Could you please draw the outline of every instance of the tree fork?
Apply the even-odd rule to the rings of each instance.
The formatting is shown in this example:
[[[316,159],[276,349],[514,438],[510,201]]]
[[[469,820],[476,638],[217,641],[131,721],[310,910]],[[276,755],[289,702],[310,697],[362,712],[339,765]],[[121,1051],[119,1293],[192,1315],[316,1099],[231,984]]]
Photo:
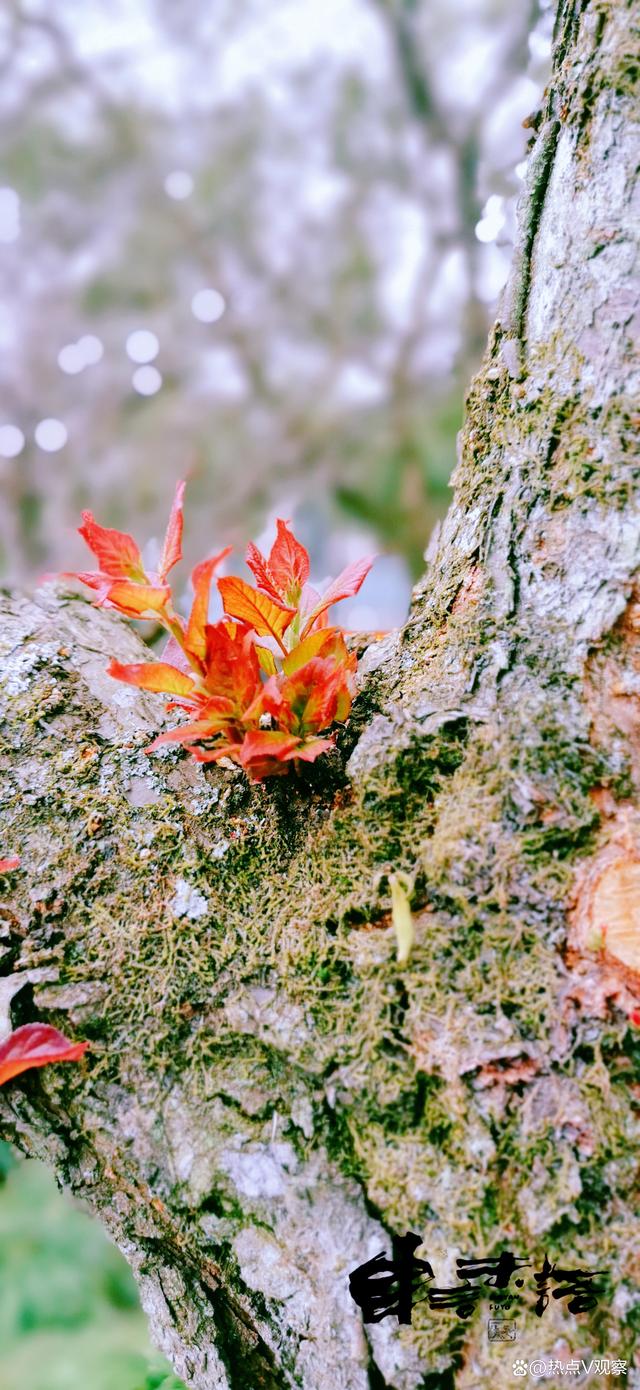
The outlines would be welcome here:
[[[608,1294],[594,1314],[574,1315],[553,1298],[541,1321],[522,1307],[518,1356],[559,1344],[568,1356],[633,1355],[640,1318],[636,1178],[640,1044],[632,1018],[640,1000],[638,893],[640,863],[638,667],[640,510],[632,448],[638,373],[632,338],[637,301],[633,90],[638,7],[620,0],[560,4],[552,82],[546,94],[519,213],[519,248],[482,368],[470,391],[451,511],[432,544],[406,627],[364,652],[360,693],[338,751],[296,780],[249,789],[241,774],[197,767],[175,749],[148,758],[143,751],[162,719],[162,701],[117,684],[103,673],[109,656],[139,660],[142,646],[122,622],[55,588],[2,600],[4,850],[21,854],[22,867],[3,890],[2,976],[26,972],[10,1004],[13,1026],[40,1018],[92,1043],[82,1063],[25,1074],[0,1092],[0,1131],[26,1153],[44,1158],[104,1222],[132,1265],[156,1340],[189,1387],[351,1390],[513,1384],[511,1353],[487,1343],[483,1306],[468,1320],[417,1305],[410,1328],[388,1319],[364,1328],[348,1293],[348,1272],[408,1229],[421,1232],[442,1284],[445,1254],[514,1253],[607,1272]],[[391,915],[391,875],[411,884],[417,944],[407,965],[398,966]]]

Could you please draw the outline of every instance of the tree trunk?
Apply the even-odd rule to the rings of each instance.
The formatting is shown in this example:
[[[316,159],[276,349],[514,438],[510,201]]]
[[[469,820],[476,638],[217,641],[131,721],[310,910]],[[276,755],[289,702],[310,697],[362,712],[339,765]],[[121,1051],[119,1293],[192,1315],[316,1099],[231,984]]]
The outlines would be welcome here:
[[[629,1016],[640,1001],[640,651],[640,603],[634,595],[640,520],[632,457],[634,268],[631,28],[638,11],[622,0],[563,0],[558,17],[553,81],[545,96],[520,209],[520,246],[482,369],[471,388],[451,510],[431,551],[405,630],[367,648],[360,694],[338,753],[294,779],[249,789],[240,773],[199,768],[174,749],[148,758],[142,751],[162,720],[162,702],[107,678],[106,656],[139,660],[140,643],[122,622],[52,588],[3,602],[5,849],[23,857],[2,917],[3,973],[27,972],[11,1004],[13,1025],[40,1018],[93,1045],[81,1063],[25,1074],[0,1092],[1,1134],[54,1165],[62,1181],[100,1216],[132,1265],[155,1338],[189,1387],[349,1390],[513,1384],[513,1348],[487,1342],[485,1303],[469,1319],[419,1303],[407,1328],[390,1318],[366,1327],[348,1292],[348,1272],[409,1229],[421,1233],[439,1285],[456,1283],[455,1259],[508,1249],[528,1260],[516,1354],[632,1357],[640,1310],[636,1180],[640,1039]],[[552,1297],[541,1321],[531,1308],[531,1279],[546,1254],[561,1265],[605,1270],[609,1288],[596,1311],[573,1313]],[[398,965],[391,915],[391,874],[411,884],[417,942],[409,964]]]

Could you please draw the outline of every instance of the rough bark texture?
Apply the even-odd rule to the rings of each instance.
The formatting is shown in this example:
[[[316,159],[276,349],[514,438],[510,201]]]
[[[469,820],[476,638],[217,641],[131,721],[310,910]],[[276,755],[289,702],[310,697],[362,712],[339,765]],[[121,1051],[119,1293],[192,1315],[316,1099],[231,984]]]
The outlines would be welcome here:
[[[60,1179],[97,1211],[133,1266],[156,1339],[190,1387],[348,1390],[513,1384],[512,1350],[486,1341],[486,1303],[468,1321],[418,1305],[410,1329],[388,1320],[366,1330],[348,1294],[347,1272],[408,1228],[423,1232],[441,1283],[456,1281],[452,1258],[500,1250],[608,1271],[609,1293],[595,1313],[572,1315],[554,1299],[541,1320],[523,1310],[517,1354],[633,1355],[640,1310],[636,1179],[640,1038],[627,1016],[640,996],[633,958],[622,963],[606,931],[627,912],[639,933],[637,897],[622,890],[640,873],[640,608],[633,595],[640,548],[640,511],[632,453],[634,240],[633,7],[622,0],[564,0],[558,17],[553,80],[541,110],[521,207],[519,252],[483,366],[470,394],[451,511],[430,554],[405,630],[366,650],[361,693],[338,755],[294,780],[249,790],[239,773],[199,769],[175,750],[148,759],[142,750],[163,718],[162,705],[106,678],[106,655],[134,658],[140,644],[124,624],[52,589],[3,602],[4,740],[1,763],[5,848],[23,856],[2,916],[3,973],[28,972],[11,1005],[13,1024],[40,1017],[93,1042],[82,1064],[27,1074],[0,1093],[1,1134],[56,1166]],[[418,944],[407,967],[396,964],[388,877],[395,870],[412,880]]]

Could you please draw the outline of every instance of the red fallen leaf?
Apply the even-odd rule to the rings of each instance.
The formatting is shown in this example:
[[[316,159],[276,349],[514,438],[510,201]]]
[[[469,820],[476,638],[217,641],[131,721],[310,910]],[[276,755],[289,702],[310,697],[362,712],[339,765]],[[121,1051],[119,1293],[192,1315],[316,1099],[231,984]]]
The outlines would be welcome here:
[[[1,859],[0,860],[0,873],[7,873],[19,867],[20,863],[20,858],[17,856]]]
[[[158,572],[160,580],[164,582],[169,571],[178,563],[182,556],[183,508],[186,482],[182,480],[177,483],[173,503],[163,545],[163,549]]]
[[[284,647],[282,640],[284,633],[295,615],[295,609],[284,605],[280,599],[275,600],[259,590],[255,590],[239,577],[232,576],[218,580],[218,588],[222,598],[225,611],[230,617],[239,619],[253,628],[257,635],[275,637],[283,651]]]
[[[277,527],[277,535],[267,560],[253,543],[249,545],[246,555],[246,562],[256,578],[261,589],[274,599],[297,605],[301,591],[309,576],[310,562],[307,550],[295,537],[290,529],[287,521],[278,518],[276,523]]]
[[[635,1008],[630,1012],[629,1017],[631,1023],[636,1027],[640,1028],[640,1008]]]
[[[36,1023],[18,1027],[0,1046],[0,1086],[27,1069],[39,1067],[53,1062],[78,1060],[89,1046],[88,1042],[73,1043],[52,1026]]]
[[[307,617],[302,636],[304,637],[320,616],[334,604],[346,598],[355,596],[359,591],[375,560],[375,556],[363,558],[346,567],[341,573],[329,586]]]
[[[218,565],[230,552],[232,547],[228,546],[216,555],[202,562],[194,568],[191,578],[194,591],[194,597],[186,632],[185,644],[189,652],[200,661],[204,659],[206,652],[206,627],[208,619],[211,580],[214,572]]]
[[[106,671],[114,678],[150,691],[186,696],[191,695],[195,689],[194,679],[175,667],[164,662],[138,663],[127,665],[122,664],[113,658]]]

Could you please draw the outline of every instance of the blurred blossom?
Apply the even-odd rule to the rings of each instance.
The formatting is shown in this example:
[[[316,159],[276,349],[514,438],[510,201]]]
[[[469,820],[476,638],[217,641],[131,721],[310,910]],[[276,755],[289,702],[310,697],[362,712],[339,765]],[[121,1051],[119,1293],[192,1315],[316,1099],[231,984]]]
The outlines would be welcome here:
[[[94,365],[100,362],[104,354],[104,347],[102,341],[94,334],[82,335],[77,344],[77,348],[82,354],[86,365]]]
[[[57,359],[60,368],[66,375],[77,375],[87,366],[97,364],[102,358],[104,354],[104,348],[100,339],[95,334],[83,335],[76,343],[68,344],[61,349]]]
[[[182,201],[188,198],[192,194],[194,187],[194,182],[192,177],[188,172],[181,170],[176,170],[168,174],[164,182],[164,188],[167,195],[172,199],[176,201]]]
[[[221,293],[215,289],[206,288],[196,292],[191,301],[191,309],[194,317],[204,323],[213,323],[221,318],[225,310],[226,305],[225,300]]]
[[[25,444],[25,437],[23,433],[17,426],[10,424],[0,426],[0,456],[7,458],[13,458],[20,454]]]
[[[237,357],[233,352],[224,348],[210,350],[200,357],[200,368],[196,382],[196,388],[206,396],[215,396],[228,401],[242,401],[247,393],[248,385],[247,378]]]
[[[503,210],[504,200],[501,196],[493,195],[487,200],[483,211],[483,215],[476,225],[475,230],[476,237],[482,242],[488,243],[494,241],[505,224],[505,215]]]
[[[479,291],[480,296],[493,306],[504,285],[508,274],[510,261],[509,255],[494,242],[484,247],[483,256],[483,276]]]
[[[69,344],[62,348],[58,355],[58,364],[61,370],[67,374],[72,375],[77,374],[83,370],[86,364],[84,354],[78,344]]]
[[[63,448],[68,438],[68,433],[64,424],[58,419],[50,417],[39,422],[35,429],[35,440],[40,449],[46,452],[56,452]]]
[[[344,366],[335,382],[331,399],[340,406],[367,405],[377,404],[385,398],[386,388],[384,381],[364,364],[356,362],[347,362]]]
[[[162,377],[159,371],[153,366],[141,366],[134,373],[132,379],[132,385],[137,393],[144,396],[153,396],[159,391],[162,385]]]
[[[538,30],[533,30],[529,37],[528,41],[529,47],[532,57],[540,61],[546,61],[550,58],[551,50],[551,33]]]
[[[126,353],[132,361],[143,364],[151,362],[157,356],[159,349],[159,340],[153,332],[146,330],[137,330],[129,334],[126,341]]]
[[[16,317],[7,306],[0,305],[0,349],[7,351],[14,347],[17,337],[17,328]]]
[[[8,244],[17,240],[20,234],[20,200],[16,191],[10,187],[1,187],[0,192],[0,242]]]

